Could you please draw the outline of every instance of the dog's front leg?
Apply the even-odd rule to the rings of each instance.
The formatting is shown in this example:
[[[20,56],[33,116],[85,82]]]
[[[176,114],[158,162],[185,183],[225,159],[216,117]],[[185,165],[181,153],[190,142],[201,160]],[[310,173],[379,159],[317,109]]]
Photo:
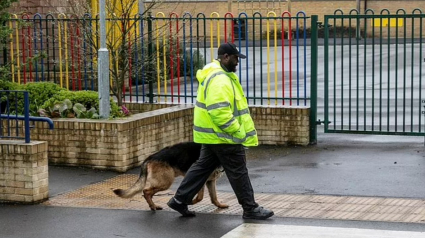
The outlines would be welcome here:
[[[192,205],[197,203],[203,200],[204,192],[204,185],[198,193],[195,199],[192,200]]]
[[[229,206],[229,205],[221,203],[218,201],[216,187],[216,180],[210,180],[206,182],[206,185],[208,189],[211,201],[213,204],[220,208],[228,208]]]

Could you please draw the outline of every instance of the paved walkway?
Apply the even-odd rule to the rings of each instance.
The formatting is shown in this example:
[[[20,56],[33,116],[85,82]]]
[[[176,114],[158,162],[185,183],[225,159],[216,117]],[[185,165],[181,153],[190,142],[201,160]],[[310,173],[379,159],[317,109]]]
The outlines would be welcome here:
[[[272,209],[277,217],[325,219],[368,221],[401,222],[410,223],[421,223],[425,224],[425,199],[419,199],[391,198],[348,196],[312,195],[301,195],[262,193],[256,195],[257,202],[263,206]],[[117,188],[127,188],[136,181],[138,176],[133,174],[127,174],[114,177],[101,182],[86,186],[78,189],[52,198],[44,204],[51,206],[79,207],[92,208],[117,209],[142,210],[149,210],[148,204],[140,194],[130,199],[122,199],[113,194],[112,189]],[[231,206],[227,209],[219,209],[210,203],[207,191],[202,202],[191,207],[191,209],[199,213],[209,213],[220,214],[241,215],[242,211],[233,193],[229,192],[218,192],[218,197],[220,201]],[[175,192],[168,190],[158,194],[154,198],[154,202],[159,205],[164,207],[164,210],[171,211],[165,204]]]

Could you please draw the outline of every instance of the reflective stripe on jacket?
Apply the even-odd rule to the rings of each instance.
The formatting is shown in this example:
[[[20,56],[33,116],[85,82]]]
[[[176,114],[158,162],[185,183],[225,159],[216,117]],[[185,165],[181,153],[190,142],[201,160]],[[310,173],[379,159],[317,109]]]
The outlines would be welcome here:
[[[211,63],[206,65],[203,69],[198,71],[196,76],[199,82],[197,97],[194,113],[194,141],[198,143],[209,144],[242,144],[246,146],[258,146],[258,139],[254,124],[249,112],[247,101],[244,95],[242,87],[236,74],[232,72],[227,72],[222,69],[218,61],[215,60]]]

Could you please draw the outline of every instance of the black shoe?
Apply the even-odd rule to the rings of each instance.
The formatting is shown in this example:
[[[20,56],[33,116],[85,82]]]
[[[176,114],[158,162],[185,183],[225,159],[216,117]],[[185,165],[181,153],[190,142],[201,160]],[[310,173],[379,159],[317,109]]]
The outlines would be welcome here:
[[[193,217],[195,216],[195,212],[191,211],[188,210],[188,206],[185,204],[179,204],[175,201],[174,197],[172,197],[167,204],[170,208],[178,212],[184,217]]]
[[[270,210],[264,208],[260,206],[257,207],[249,211],[244,211],[243,214],[243,218],[246,219],[253,219],[264,220],[274,215],[274,212]]]

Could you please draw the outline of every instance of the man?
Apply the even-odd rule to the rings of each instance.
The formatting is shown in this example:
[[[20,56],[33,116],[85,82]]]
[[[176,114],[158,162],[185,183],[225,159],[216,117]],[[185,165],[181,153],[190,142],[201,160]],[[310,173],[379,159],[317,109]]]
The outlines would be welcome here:
[[[233,43],[223,43],[218,50],[218,59],[206,65],[203,69],[198,71],[196,76],[199,82],[196,105],[194,111],[194,142],[202,144],[200,158],[187,172],[174,197],[168,202],[168,206],[186,217],[195,216],[194,212],[187,209],[193,198],[206,182],[209,176],[218,166],[222,166],[226,174],[239,202],[243,209],[243,219],[266,219],[274,215],[273,211],[261,207],[255,202],[254,194],[248,174],[246,163],[245,146],[258,146],[258,140],[253,121],[249,113],[248,105],[238,78],[235,72],[240,58],[245,59],[245,55],[241,54]]]

